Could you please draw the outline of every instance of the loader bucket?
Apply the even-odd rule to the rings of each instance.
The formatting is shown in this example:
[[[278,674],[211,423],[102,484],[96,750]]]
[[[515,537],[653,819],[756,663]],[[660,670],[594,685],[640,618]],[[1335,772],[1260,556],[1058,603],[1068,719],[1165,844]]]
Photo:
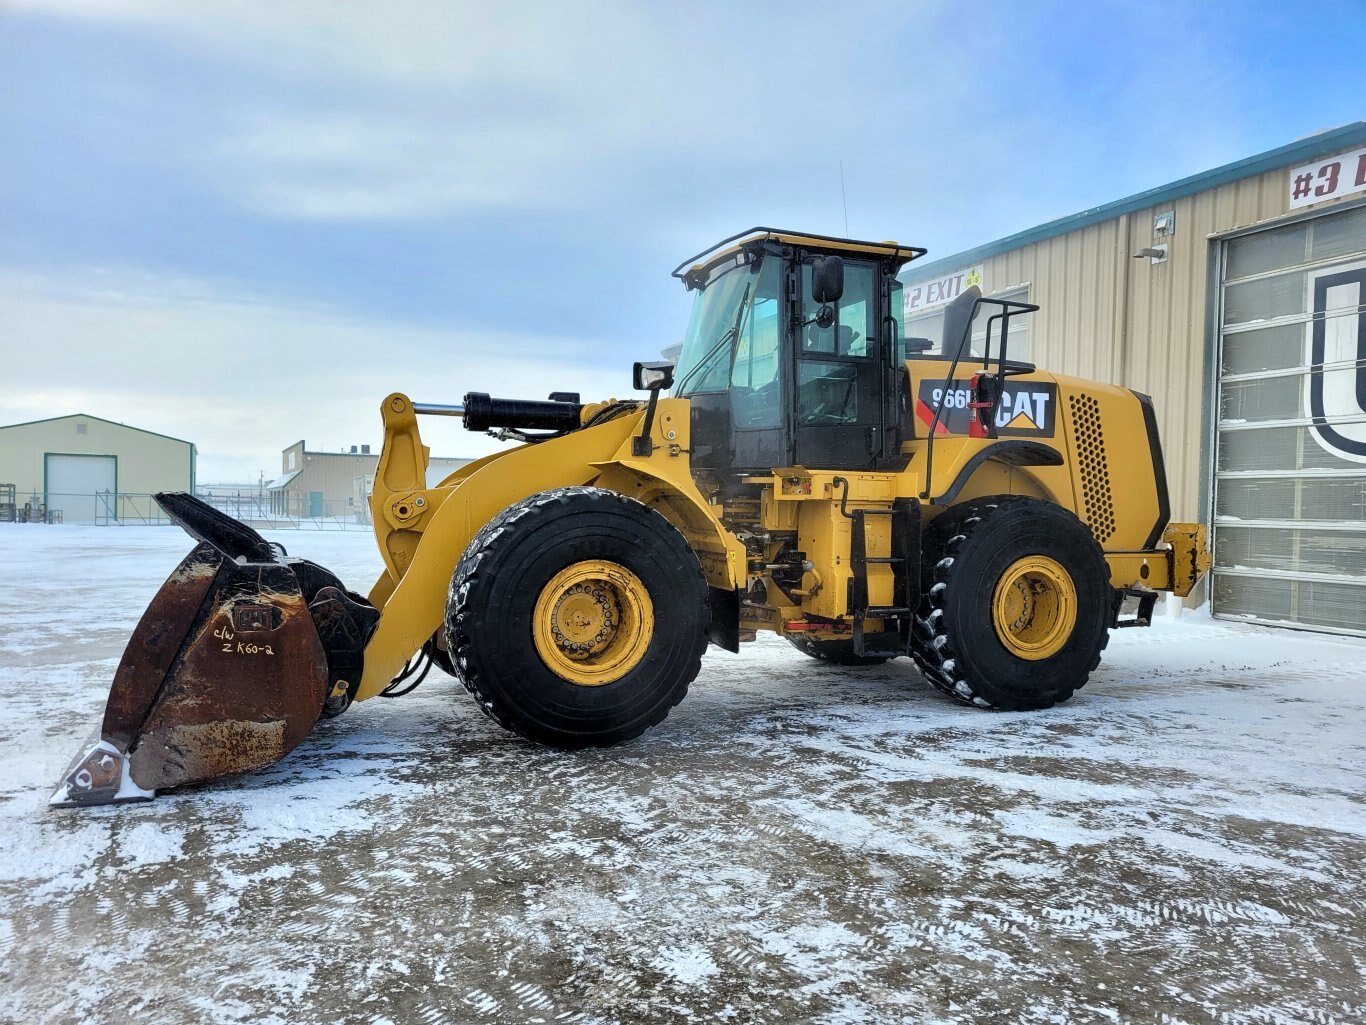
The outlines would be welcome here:
[[[160,588],[134,630],[115,675],[101,726],[74,759],[49,803],[54,806],[90,805],[152,798],[159,789],[262,768],[285,756],[310,733],[337,681],[358,682],[361,652],[379,614],[358,596],[348,594],[333,575],[306,560],[292,559],[247,526],[187,494],[157,494],[162,509],[199,542]]]

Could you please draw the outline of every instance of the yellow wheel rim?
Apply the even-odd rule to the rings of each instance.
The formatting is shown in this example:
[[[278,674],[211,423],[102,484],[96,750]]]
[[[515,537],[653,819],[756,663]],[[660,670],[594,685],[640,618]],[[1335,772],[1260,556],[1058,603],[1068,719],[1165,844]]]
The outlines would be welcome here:
[[[1000,577],[993,597],[993,625],[1000,640],[1011,653],[1023,659],[1038,660],[1050,657],[1062,649],[1075,628],[1077,616],[1077,599],[1075,587],[1069,574],[1058,562],[1046,556],[1034,555],[1017,560]]]
[[[647,590],[635,574],[615,562],[590,560],[573,564],[556,575],[542,588],[533,613],[533,635],[537,652],[546,665],[561,678],[578,685],[599,686],[616,681],[633,669],[645,654],[653,634],[653,606]]]

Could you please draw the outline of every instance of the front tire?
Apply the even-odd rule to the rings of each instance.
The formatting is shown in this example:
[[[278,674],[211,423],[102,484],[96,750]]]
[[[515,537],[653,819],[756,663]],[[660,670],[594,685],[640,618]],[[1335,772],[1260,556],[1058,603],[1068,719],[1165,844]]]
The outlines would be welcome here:
[[[926,532],[924,597],[913,635],[913,655],[931,685],[962,702],[1002,710],[1040,710],[1066,700],[1085,683],[1099,662],[1113,616],[1114,594],[1102,550],[1090,532],[1070,511],[1051,503],[1021,496],[980,499],[941,515]]]
[[[457,673],[488,715],[509,730],[531,740],[562,748],[606,746],[630,739],[663,720],[699,672],[710,619],[706,584],[697,558],[682,534],[659,513],[614,491],[573,486],[536,495],[515,504],[490,520],[472,540],[454,572],[447,606],[446,639]]]

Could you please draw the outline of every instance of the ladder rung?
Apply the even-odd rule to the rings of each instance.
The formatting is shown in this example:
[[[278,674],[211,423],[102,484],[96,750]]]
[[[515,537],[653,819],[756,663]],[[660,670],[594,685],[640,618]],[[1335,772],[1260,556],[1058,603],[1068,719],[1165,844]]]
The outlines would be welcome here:
[[[912,609],[904,607],[888,606],[870,606],[864,613],[867,618],[888,618],[910,613]]]
[[[904,562],[904,558],[900,557],[866,557],[864,561],[869,564],[892,564]]]

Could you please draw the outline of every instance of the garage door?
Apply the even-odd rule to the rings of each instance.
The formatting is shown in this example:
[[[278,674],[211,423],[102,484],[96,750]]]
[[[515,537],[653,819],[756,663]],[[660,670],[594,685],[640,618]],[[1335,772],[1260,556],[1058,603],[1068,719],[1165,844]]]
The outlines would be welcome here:
[[[112,498],[99,496],[116,491],[116,457],[110,456],[49,454],[45,456],[46,467],[46,506],[52,510],[61,510],[63,523],[85,523],[104,522],[109,519]]]
[[[1366,635],[1366,207],[1230,239],[1224,245],[1216,451],[1213,602],[1215,615]]]

